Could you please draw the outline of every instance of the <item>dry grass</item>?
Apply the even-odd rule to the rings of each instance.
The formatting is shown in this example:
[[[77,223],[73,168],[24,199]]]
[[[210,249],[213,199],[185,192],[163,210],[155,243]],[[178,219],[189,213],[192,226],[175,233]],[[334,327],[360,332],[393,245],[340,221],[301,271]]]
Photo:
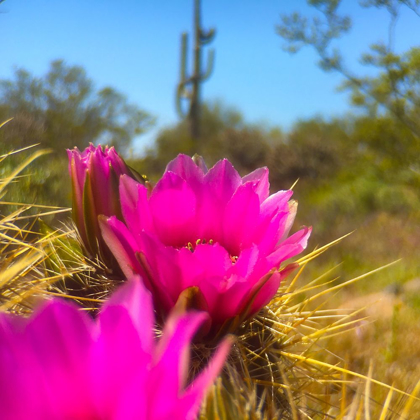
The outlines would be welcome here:
[[[46,276],[42,267],[44,262],[49,258],[45,250],[45,238],[38,232],[34,228],[40,216],[63,210],[46,206],[37,206],[41,209],[36,217],[27,213],[34,206],[25,204],[0,201],[0,305],[0,309],[22,314],[30,313],[35,302],[43,297],[43,292],[47,286],[57,280],[57,276]],[[0,181],[0,198],[6,196],[8,188],[16,187],[20,173],[37,158],[48,152],[41,150],[31,154],[22,164],[12,170],[10,174],[6,174]],[[0,164],[12,154],[25,152],[28,148],[0,156]],[[17,210],[5,215],[11,206],[15,206]]]

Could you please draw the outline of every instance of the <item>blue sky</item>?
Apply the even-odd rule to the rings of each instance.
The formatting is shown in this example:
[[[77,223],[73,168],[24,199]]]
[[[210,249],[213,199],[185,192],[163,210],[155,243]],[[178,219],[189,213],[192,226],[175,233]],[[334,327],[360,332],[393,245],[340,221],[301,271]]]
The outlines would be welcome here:
[[[159,118],[157,128],[139,140],[139,146],[150,143],[158,128],[178,121],[174,105],[174,94],[179,72],[180,32],[192,30],[192,0],[122,0],[118,2],[109,0],[6,0],[0,7],[0,35],[2,42],[0,66],[0,78],[11,77],[13,66],[23,67],[40,76],[46,71],[51,60],[63,57],[68,64],[83,65],[98,87],[109,85],[126,94],[130,99]],[[275,26],[280,20],[280,14],[294,11],[311,12],[304,0],[203,0],[203,27],[215,26],[217,30],[216,38],[212,45],[216,50],[215,72],[203,87],[203,100],[219,99],[241,111],[247,121],[278,125],[287,129],[298,119],[317,115],[332,116],[349,112],[348,96],[335,90],[341,79],[339,75],[323,72],[316,67],[317,56],[308,48],[292,56],[282,50],[282,40],[275,34]],[[385,12],[361,9],[356,0],[344,0],[342,9],[353,17],[354,29],[340,44],[351,67],[360,70],[357,59],[368,44],[384,38],[389,19]],[[396,49],[400,51],[420,43],[420,20],[407,10],[397,23]]]

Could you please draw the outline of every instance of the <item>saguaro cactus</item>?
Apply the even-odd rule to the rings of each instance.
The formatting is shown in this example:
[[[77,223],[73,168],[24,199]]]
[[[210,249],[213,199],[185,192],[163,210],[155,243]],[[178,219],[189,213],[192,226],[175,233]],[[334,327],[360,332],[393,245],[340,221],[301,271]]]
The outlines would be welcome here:
[[[214,48],[208,51],[207,63],[205,71],[203,71],[201,58],[202,52],[202,46],[209,44],[214,39],[215,33],[215,29],[211,29],[206,32],[201,26],[201,9],[200,0],[194,0],[194,38],[193,61],[193,73],[187,77],[188,45],[188,35],[185,31],[181,37],[181,52],[180,81],[177,86],[176,101],[177,111],[180,117],[188,119],[191,138],[195,141],[196,152],[199,152],[200,126],[200,85],[209,78],[212,73],[214,66]],[[190,104],[185,110],[182,105],[182,99],[186,99]]]

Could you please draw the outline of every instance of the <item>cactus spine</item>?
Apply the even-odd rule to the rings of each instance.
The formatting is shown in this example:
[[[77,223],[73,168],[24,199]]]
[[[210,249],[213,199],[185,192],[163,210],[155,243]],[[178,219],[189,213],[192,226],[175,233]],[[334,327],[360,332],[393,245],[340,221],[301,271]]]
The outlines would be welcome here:
[[[201,26],[201,8],[200,0],[194,0],[194,37],[193,60],[193,73],[187,77],[188,47],[188,34],[184,32],[181,36],[181,51],[180,80],[177,87],[176,98],[176,105],[178,114],[182,119],[187,118],[189,125],[190,134],[198,153],[199,151],[200,127],[200,85],[211,76],[214,66],[214,49],[208,50],[207,64],[204,72],[202,68],[202,46],[209,44],[214,39],[215,33],[215,29],[211,29],[206,32]],[[182,99],[186,99],[189,104],[186,111],[182,106]]]

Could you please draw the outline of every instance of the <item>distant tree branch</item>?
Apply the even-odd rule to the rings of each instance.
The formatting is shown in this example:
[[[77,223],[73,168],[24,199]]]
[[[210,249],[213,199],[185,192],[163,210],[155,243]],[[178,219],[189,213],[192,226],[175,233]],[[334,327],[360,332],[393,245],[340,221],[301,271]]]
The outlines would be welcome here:
[[[366,106],[372,112],[377,112],[381,107],[386,109],[398,120],[409,128],[416,136],[420,138],[420,122],[418,118],[420,97],[419,89],[420,61],[417,56],[415,48],[404,54],[398,55],[393,52],[396,26],[400,13],[401,6],[406,6],[420,16],[420,0],[366,0],[360,4],[365,7],[385,8],[390,15],[390,22],[388,28],[388,40],[386,48],[382,42],[372,45],[369,53],[362,56],[362,62],[367,65],[372,65],[378,68],[379,74],[375,77],[360,77],[353,73],[345,66],[343,56],[339,50],[331,47],[332,43],[351,29],[351,20],[349,16],[341,16],[338,12],[341,0],[308,0],[308,4],[316,9],[323,16],[310,19],[297,13],[281,17],[281,24],[276,27],[277,32],[286,42],[285,49],[294,54],[304,46],[310,46],[314,48],[320,59],[318,64],[325,71],[338,71],[347,81],[341,87],[351,89],[354,106]],[[413,109],[407,109],[407,103],[411,103]]]

